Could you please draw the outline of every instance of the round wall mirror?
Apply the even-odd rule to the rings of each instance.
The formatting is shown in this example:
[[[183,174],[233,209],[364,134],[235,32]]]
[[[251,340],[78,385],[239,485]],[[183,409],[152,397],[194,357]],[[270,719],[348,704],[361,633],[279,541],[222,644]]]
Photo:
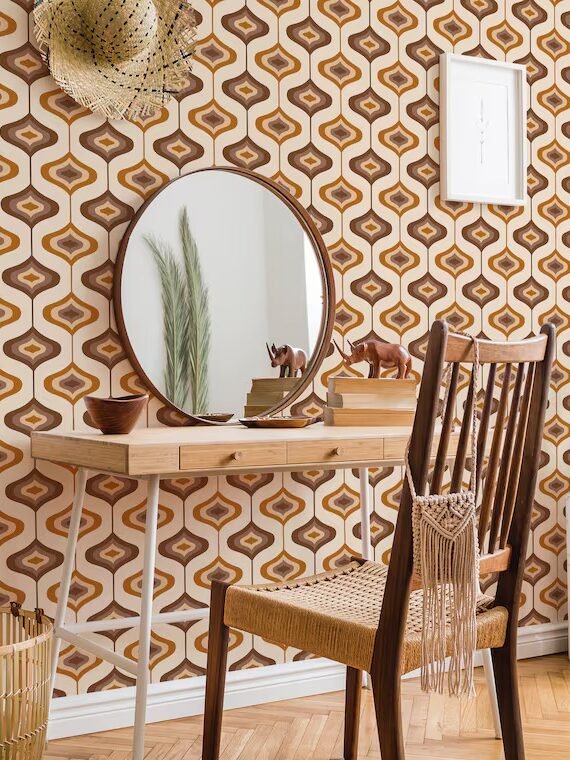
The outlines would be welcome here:
[[[330,345],[334,315],[334,288],[332,272],[324,244],[312,220],[299,203],[275,183],[243,170],[211,167],[172,180],[146,202],[132,221],[121,244],[115,270],[114,299],[117,324],[125,349],[143,384],[173,411],[180,424],[273,414],[287,407],[312,380]]]

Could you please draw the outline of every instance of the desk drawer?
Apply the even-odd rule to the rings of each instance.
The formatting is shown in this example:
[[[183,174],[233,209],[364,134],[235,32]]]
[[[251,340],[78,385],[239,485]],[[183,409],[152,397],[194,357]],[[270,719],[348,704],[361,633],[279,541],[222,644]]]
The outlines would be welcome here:
[[[378,461],[383,459],[383,439],[368,439],[342,440],[336,439],[289,443],[287,449],[288,456],[287,460],[289,464],[340,462],[357,462]]]
[[[410,436],[404,435],[402,436],[386,438],[384,448],[384,458],[387,460],[396,460],[400,463],[404,462],[406,446]],[[447,457],[451,458],[455,455],[459,438],[459,432],[450,433],[449,445],[447,451]],[[436,457],[439,444],[439,433],[435,433],[432,443],[430,455],[432,459]]]
[[[181,445],[180,450],[180,470],[203,470],[228,468],[261,467],[286,464],[286,443],[234,443],[236,444],[212,445]]]

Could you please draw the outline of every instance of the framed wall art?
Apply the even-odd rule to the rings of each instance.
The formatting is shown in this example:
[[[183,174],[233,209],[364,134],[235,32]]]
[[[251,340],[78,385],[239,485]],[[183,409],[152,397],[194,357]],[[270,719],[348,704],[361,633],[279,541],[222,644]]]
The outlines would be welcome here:
[[[526,103],[526,69],[524,65],[500,62],[474,57],[445,53],[440,56],[440,116],[441,198],[445,201],[463,201],[515,206],[525,205],[527,196]]]

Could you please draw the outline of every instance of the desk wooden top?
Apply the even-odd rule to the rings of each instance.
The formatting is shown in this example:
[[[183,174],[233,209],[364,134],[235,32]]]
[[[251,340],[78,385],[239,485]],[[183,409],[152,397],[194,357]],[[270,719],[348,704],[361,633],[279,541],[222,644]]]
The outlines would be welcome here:
[[[105,435],[94,432],[32,432],[32,454],[34,458],[136,477],[155,475],[175,477],[183,473],[191,475],[326,468],[333,469],[401,464],[411,429],[406,427],[332,427],[318,423],[301,429],[248,429],[240,425],[211,426],[179,428],[139,428],[127,435]]]

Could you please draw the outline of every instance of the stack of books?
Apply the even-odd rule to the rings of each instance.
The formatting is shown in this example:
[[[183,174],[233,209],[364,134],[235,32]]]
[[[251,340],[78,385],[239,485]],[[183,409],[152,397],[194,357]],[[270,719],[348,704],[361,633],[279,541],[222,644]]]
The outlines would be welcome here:
[[[402,379],[382,378],[378,379],[339,377],[331,377],[328,384],[327,403],[324,412],[324,421],[326,425],[339,426],[371,426],[394,427],[403,426],[410,427],[413,423],[416,406],[416,379]]]
[[[247,395],[246,404],[244,410],[244,416],[249,417],[261,415],[281,402],[299,382],[300,377],[284,378],[272,377],[270,378],[253,378],[251,390]]]

